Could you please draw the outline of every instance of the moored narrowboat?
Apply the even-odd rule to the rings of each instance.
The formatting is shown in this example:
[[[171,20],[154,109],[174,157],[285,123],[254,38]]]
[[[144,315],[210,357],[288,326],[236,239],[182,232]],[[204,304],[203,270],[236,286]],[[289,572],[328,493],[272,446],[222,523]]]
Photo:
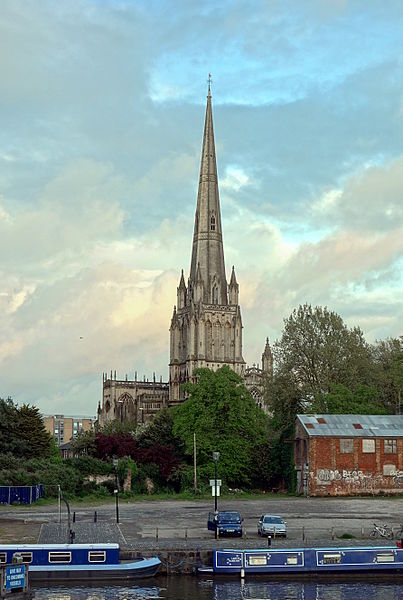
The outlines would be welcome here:
[[[213,563],[211,568],[201,567],[199,573],[205,573],[245,575],[249,574],[281,576],[313,574],[318,576],[323,575],[370,574],[393,573],[403,575],[403,549],[396,546],[388,546],[372,547],[340,547],[279,549],[275,548],[255,549],[213,549]]]
[[[30,581],[46,581],[50,580],[65,581],[96,581],[127,580],[150,577],[154,576],[160,568],[161,562],[158,557],[142,558],[128,562],[119,560],[119,553],[120,549],[118,544],[12,544],[8,545],[0,545],[0,564],[9,564],[15,562],[27,564],[29,573]]]

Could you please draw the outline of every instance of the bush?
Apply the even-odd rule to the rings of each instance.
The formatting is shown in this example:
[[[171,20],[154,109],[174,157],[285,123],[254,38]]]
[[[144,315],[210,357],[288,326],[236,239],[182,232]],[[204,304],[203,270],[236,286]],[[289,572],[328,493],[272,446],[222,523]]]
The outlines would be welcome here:
[[[81,455],[80,457],[67,459],[64,464],[70,466],[80,473],[84,477],[90,475],[107,475],[113,472],[113,467],[111,463],[86,455]]]

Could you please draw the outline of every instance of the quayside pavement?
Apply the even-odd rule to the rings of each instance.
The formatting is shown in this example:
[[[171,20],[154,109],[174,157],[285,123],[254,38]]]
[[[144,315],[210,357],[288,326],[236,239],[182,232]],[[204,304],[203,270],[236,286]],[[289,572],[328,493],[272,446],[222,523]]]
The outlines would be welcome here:
[[[71,503],[70,528],[74,535],[74,543],[116,542],[120,544],[124,558],[157,554],[161,557],[167,571],[190,572],[198,561],[208,562],[214,547],[252,548],[267,547],[267,541],[257,535],[257,521],[262,514],[272,514],[281,515],[287,523],[288,533],[287,539],[272,539],[273,547],[290,547],[316,545],[364,545],[370,543],[369,535],[374,522],[387,523],[397,530],[403,521],[403,498],[292,498],[280,496],[276,498],[245,500],[219,500],[218,510],[238,510],[244,518],[244,535],[242,539],[226,538],[215,540],[214,533],[207,530],[207,514],[213,507],[213,502],[204,500],[185,501],[181,500],[119,501],[119,523],[116,523],[116,507],[113,502],[91,506]],[[63,506],[60,520],[57,504],[47,506],[11,507],[0,507],[0,539],[2,543],[24,542],[65,543],[72,539],[67,523],[67,513]],[[386,539],[375,543],[386,545],[392,543]]]

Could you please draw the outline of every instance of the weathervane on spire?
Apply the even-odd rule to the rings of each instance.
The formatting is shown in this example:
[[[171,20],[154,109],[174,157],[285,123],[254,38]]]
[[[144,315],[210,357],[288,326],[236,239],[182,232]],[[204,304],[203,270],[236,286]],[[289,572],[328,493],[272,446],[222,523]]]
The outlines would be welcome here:
[[[208,73],[208,81],[207,79],[208,85],[208,91],[210,94],[211,90],[212,77],[211,73]]]

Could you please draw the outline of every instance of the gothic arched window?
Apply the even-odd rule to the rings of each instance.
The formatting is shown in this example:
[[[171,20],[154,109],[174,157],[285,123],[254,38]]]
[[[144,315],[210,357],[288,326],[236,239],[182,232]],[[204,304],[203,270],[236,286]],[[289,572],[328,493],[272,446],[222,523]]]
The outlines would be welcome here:
[[[212,304],[218,304],[218,288],[215,284],[212,289]]]

